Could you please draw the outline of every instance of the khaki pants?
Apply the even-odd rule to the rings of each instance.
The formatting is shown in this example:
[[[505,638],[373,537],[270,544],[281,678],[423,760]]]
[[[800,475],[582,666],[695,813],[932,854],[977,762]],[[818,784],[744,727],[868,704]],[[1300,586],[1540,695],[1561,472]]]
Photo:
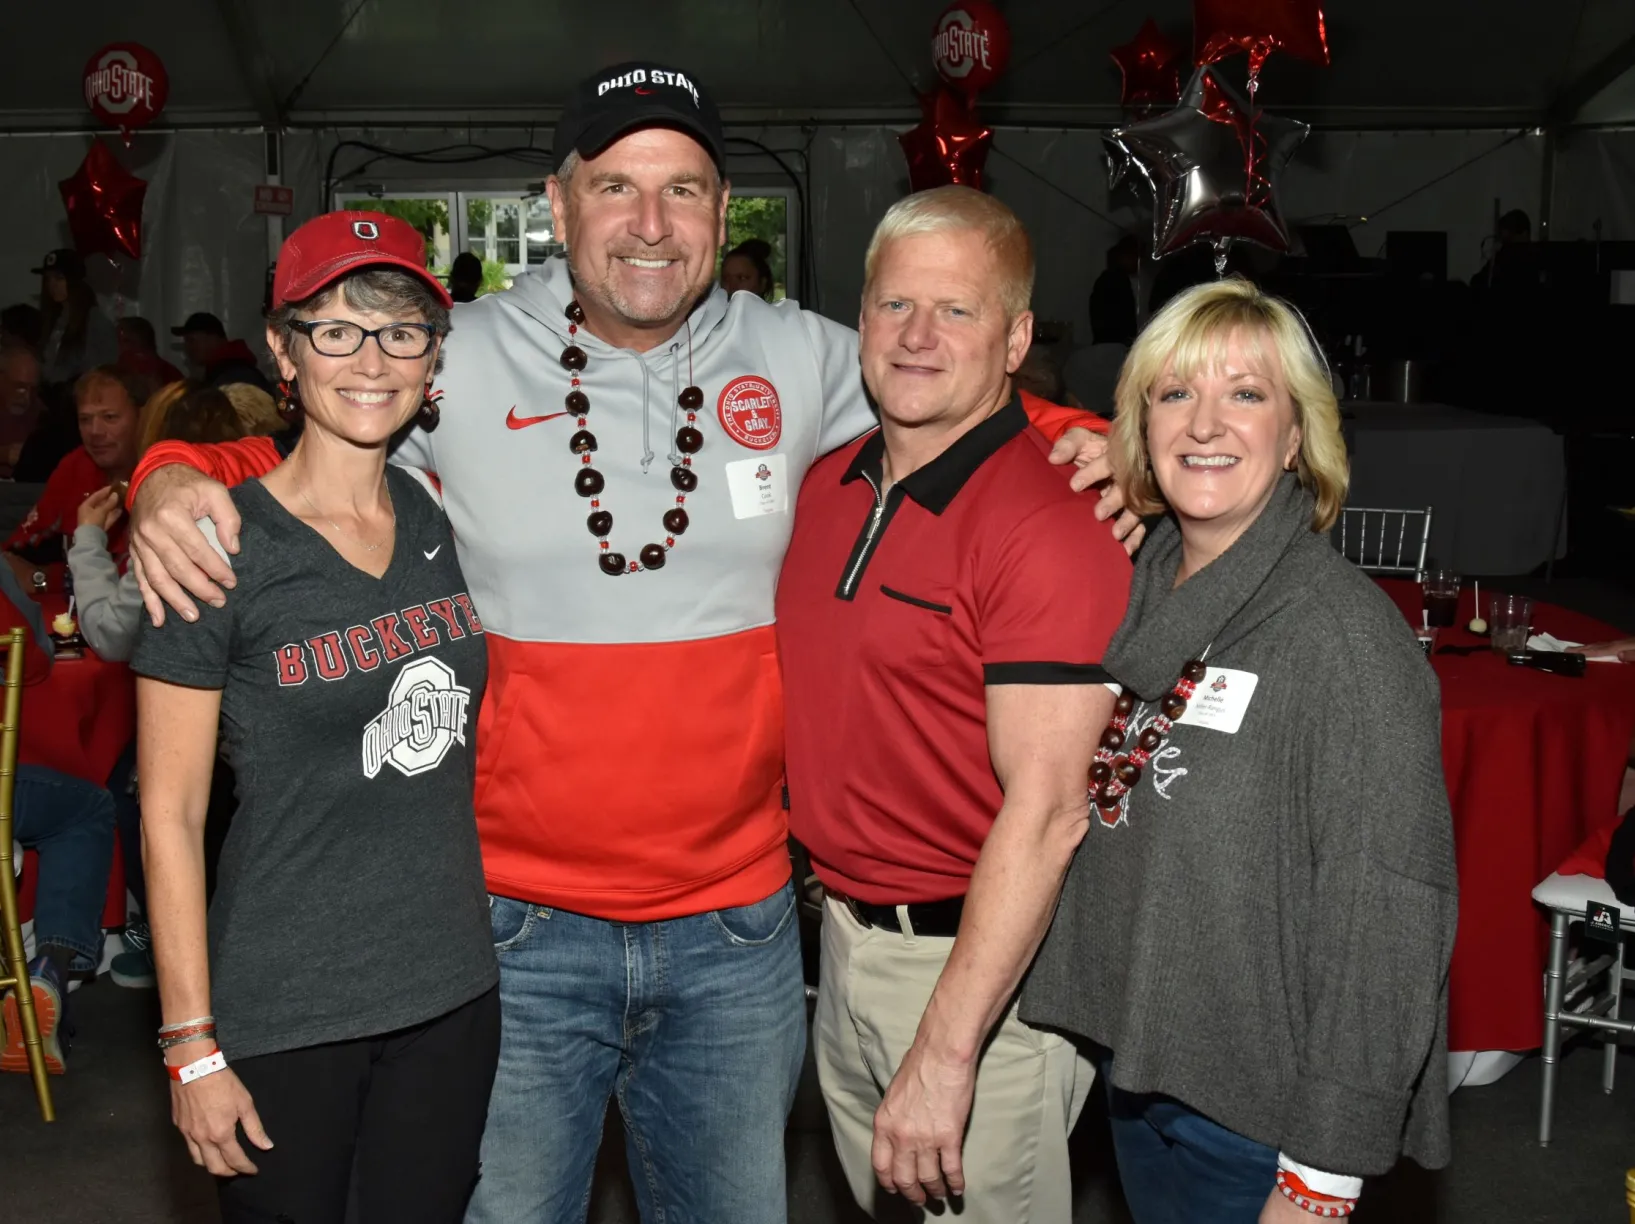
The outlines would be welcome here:
[[[862,926],[842,903],[827,899],[822,930],[821,982],[815,1022],[816,1064],[840,1159],[856,1200],[865,1210],[885,1218],[924,1219],[924,1211],[890,1203],[898,1197],[878,1187],[871,1163],[874,1114],[893,1075],[907,1051],[954,942],[951,938],[915,937]],[[966,1186],[962,1213],[940,1217],[966,1224],[1070,1224],[1072,1213],[1067,1141],[1094,1080],[1094,1066],[1060,1036],[1030,1028],[1017,1018],[1014,1002],[980,1058],[972,1110],[962,1149]]]

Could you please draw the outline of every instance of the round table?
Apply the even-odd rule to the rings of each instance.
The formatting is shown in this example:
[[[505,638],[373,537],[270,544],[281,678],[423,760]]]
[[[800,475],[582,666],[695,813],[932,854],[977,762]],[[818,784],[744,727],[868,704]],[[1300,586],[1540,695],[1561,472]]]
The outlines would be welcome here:
[[[1457,1051],[1528,1050],[1542,1045],[1542,991],[1548,924],[1529,896],[1533,887],[1559,867],[1591,830],[1617,818],[1617,802],[1635,722],[1635,665],[1590,662],[1583,678],[1569,678],[1512,665],[1488,649],[1471,655],[1433,654],[1431,662],[1441,684],[1443,763],[1453,816],[1460,894],[1458,928],[1449,986],[1449,1049]],[[1553,605],[1534,602],[1533,629],[1568,641],[1589,642],[1623,635],[1612,627]],[[1464,628],[1474,613],[1474,592],[1462,590],[1456,626],[1440,630],[1436,648],[1484,644]],[[1421,623],[1421,593],[1417,583],[1382,579],[1381,584],[1415,627]]]

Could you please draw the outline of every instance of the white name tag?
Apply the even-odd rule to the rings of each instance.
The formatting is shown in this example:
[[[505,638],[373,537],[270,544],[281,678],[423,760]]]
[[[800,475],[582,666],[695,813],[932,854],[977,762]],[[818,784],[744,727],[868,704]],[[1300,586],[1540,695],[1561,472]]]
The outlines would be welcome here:
[[[1177,724],[1203,727],[1231,734],[1238,731],[1258,682],[1257,674],[1234,669],[1209,667]]]
[[[786,457],[780,453],[728,463],[725,468],[735,516],[739,520],[767,515],[785,513],[788,508],[788,485]]]

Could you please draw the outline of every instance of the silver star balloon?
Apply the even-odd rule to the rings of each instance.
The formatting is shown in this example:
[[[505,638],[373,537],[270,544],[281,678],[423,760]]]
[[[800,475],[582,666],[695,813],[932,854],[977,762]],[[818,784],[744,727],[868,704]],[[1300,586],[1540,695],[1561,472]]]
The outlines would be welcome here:
[[[1309,131],[1308,125],[1257,111],[1209,66],[1195,72],[1175,110],[1113,130],[1106,138],[1115,175],[1132,166],[1151,187],[1154,198],[1153,256],[1158,259],[1201,241],[1215,245],[1218,266],[1224,265],[1226,247],[1234,240],[1247,240],[1280,252],[1289,249],[1289,235],[1276,201],[1275,182]]]

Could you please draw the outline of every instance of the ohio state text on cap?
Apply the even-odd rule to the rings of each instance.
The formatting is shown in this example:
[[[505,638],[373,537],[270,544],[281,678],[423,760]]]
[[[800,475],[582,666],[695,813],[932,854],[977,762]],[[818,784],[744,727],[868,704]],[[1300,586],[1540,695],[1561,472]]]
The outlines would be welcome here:
[[[573,150],[587,158],[593,157],[618,138],[643,127],[675,127],[694,137],[706,148],[718,169],[724,171],[725,156],[724,137],[716,106],[691,77],[675,69],[649,62],[636,61],[613,66],[582,80],[568,100],[554,133],[553,152],[558,164]]]

